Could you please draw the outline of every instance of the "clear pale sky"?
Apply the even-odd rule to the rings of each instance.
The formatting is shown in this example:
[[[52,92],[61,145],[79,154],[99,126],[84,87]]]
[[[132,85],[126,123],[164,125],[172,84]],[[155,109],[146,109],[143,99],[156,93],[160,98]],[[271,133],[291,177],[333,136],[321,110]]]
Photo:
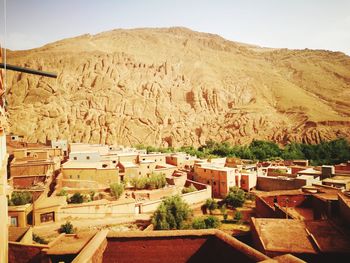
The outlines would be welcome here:
[[[5,42],[7,47],[14,50],[35,48],[54,41],[87,33],[93,34],[118,28],[159,27],[184,26],[197,31],[208,32],[218,34],[230,40],[270,47],[301,49],[307,48],[314,49],[324,49],[336,51],[341,51],[350,55],[350,0],[222,0],[116,0],[6,0],[6,17],[7,31],[5,39],[5,21],[4,0],[0,0],[0,40],[3,47]]]

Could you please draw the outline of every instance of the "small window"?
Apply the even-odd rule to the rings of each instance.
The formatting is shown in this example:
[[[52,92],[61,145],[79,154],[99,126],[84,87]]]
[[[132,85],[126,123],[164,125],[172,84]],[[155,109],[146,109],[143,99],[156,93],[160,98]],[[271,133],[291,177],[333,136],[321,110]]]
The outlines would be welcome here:
[[[77,160],[77,157],[73,157],[74,160]]]
[[[86,156],[86,159],[89,160],[90,160],[90,156]]]
[[[141,159],[144,161],[145,161],[145,158]]]
[[[141,175],[141,171],[140,170],[139,175]]]
[[[13,217],[11,215],[11,223],[10,221],[11,226],[13,226],[17,227],[18,225],[18,217],[17,216]]]
[[[15,140],[15,137],[13,135],[12,140]],[[11,217],[11,219],[12,219],[12,218]]]
[[[80,175],[77,175],[77,178],[80,179]]]
[[[114,165],[116,162],[116,160],[113,160]]]
[[[40,214],[40,221],[43,222],[47,222],[54,221],[54,212],[50,212],[48,213]]]
[[[69,179],[72,179],[72,175],[68,176],[71,178]]]
[[[206,169],[204,169],[204,172],[206,172]]]
[[[147,168],[149,169],[150,167],[148,164]]]
[[[57,149],[60,147],[56,146],[56,150]]]
[[[106,164],[102,164],[102,165],[103,168],[107,168],[108,165]]]

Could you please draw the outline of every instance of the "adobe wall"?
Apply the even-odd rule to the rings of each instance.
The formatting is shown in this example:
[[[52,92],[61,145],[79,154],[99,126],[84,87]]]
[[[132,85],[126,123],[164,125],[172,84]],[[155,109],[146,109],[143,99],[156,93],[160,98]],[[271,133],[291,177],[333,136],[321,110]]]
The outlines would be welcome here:
[[[91,202],[80,204],[74,204],[66,206],[61,208],[59,212],[60,216],[60,220],[66,219],[70,217],[73,218],[103,218],[107,216],[111,216],[114,217],[130,215],[131,216],[135,214],[135,203],[133,200],[127,201],[123,200],[123,202],[121,201],[102,203],[98,201]]]
[[[162,198],[165,197],[177,194],[178,192],[178,188],[174,187],[168,187],[166,188],[150,190],[146,190],[136,191],[132,193],[133,198],[138,199],[146,198],[150,200],[157,200]]]
[[[41,175],[46,174],[51,164],[32,164],[28,165],[26,164],[22,164],[24,165],[20,165],[10,166],[10,173],[11,177],[25,175]]]
[[[61,187],[76,188],[98,188],[98,182],[89,180],[81,180],[65,179],[61,179]]]
[[[49,262],[49,260],[47,256],[41,252],[43,248],[48,248],[48,246],[46,245],[33,245],[23,244],[16,242],[9,242],[9,250],[8,257],[9,255],[8,262],[10,263],[14,263],[43,262],[41,263]]]
[[[256,196],[255,201],[256,209],[255,207],[257,217],[264,218],[273,218],[277,217],[275,215],[274,205],[270,206],[266,199],[259,196]],[[272,204],[273,202],[273,196],[272,198]]]
[[[346,203],[345,199],[347,198],[342,194],[338,194],[339,208],[341,217],[349,224],[350,224],[350,210],[349,203]]]
[[[257,178],[257,188],[258,190],[267,191],[288,190],[299,189],[303,186],[306,185],[306,180],[302,179],[284,180],[274,179],[276,178],[264,177],[260,176],[258,177]]]
[[[96,234],[88,243],[82,250],[74,259],[71,263],[102,263],[103,258],[103,254],[107,246],[107,241],[106,237],[108,233],[108,230],[102,230],[96,233]]]
[[[107,247],[103,255],[103,263],[116,262],[122,263],[137,262],[147,263],[152,262],[166,262],[168,263],[189,262],[193,254],[201,248],[208,238],[205,236],[192,238],[184,236],[178,237],[160,237],[154,238],[150,237],[128,238],[107,238],[108,242]]]
[[[182,193],[181,197],[184,201],[190,205],[198,203],[204,202],[206,199],[211,198],[211,189],[209,185],[206,189],[197,191],[189,193],[183,194]],[[155,211],[158,207],[159,205],[162,201],[161,199],[153,201],[147,202],[140,204],[140,212],[143,213],[147,213]]]
[[[39,175],[37,176],[22,176],[16,177],[18,176],[13,177],[12,180],[14,188],[28,188],[33,186],[38,183],[44,183],[46,179],[46,175]]]

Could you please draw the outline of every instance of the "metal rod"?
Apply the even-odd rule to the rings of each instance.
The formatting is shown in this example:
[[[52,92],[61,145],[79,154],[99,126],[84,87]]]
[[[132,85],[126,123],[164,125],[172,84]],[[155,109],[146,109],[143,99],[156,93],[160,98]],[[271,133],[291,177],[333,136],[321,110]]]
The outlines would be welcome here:
[[[11,65],[10,65],[6,63],[6,66],[4,63],[0,63],[0,68],[6,68],[6,70],[11,70],[26,73],[38,75],[54,78],[57,78],[57,74],[55,73],[47,72],[36,70],[31,69],[17,66]]]

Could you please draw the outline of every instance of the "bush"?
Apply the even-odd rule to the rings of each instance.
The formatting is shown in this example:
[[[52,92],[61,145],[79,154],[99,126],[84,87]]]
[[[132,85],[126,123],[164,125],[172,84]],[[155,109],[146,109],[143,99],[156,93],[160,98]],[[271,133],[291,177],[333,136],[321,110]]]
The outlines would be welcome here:
[[[195,218],[192,223],[192,227],[195,229],[205,229],[216,228],[220,226],[220,221],[217,217],[210,215],[211,216]]]
[[[241,212],[240,211],[236,211],[233,217],[233,220],[238,223],[242,220],[243,216]]]
[[[64,188],[62,188],[58,194],[57,192],[57,196],[67,196],[68,194],[67,190]]]
[[[227,196],[226,196],[224,200],[227,205],[235,208],[238,207],[242,207],[246,199],[246,197],[245,192],[237,187],[231,187],[229,192]]]
[[[159,189],[165,187],[166,183],[166,179],[165,174],[161,174],[153,173],[146,177],[134,178],[131,182],[132,185],[137,189]]]
[[[84,202],[84,197],[81,193],[77,192],[73,194],[74,195],[70,197],[69,202],[70,203],[79,204]]]
[[[152,223],[154,226],[155,230],[183,229],[184,227],[185,221],[189,219],[192,213],[192,212],[187,203],[186,203],[178,196],[173,196],[169,197],[162,201],[162,202],[157,209],[153,214],[152,219]]]
[[[184,187],[182,190],[182,194],[184,194],[196,191],[198,190],[192,185],[194,184],[190,184],[190,186],[188,187]]]
[[[8,205],[16,205],[14,206],[29,204],[27,203],[31,203],[32,199],[32,194],[28,192],[13,192],[11,196],[11,198],[8,203],[10,204]]]
[[[75,232],[74,228],[71,222],[69,221],[67,221],[64,225],[63,223],[59,229],[60,234],[61,233],[72,234]]]
[[[89,193],[90,201],[93,201],[94,200],[95,192],[96,191],[92,191]]]
[[[226,204],[223,204],[220,209],[221,212],[223,216],[224,221],[226,222],[228,217]]]
[[[203,217],[197,217],[199,218],[194,218],[192,222],[192,228],[195,229],[205,229],[207,228]]]
[[[122,194],[124,191],[124,185],[119,183],[115,183],[110,185],[111,194],[117,199],[119,199]]]
[[[211,215],[213,210],[214,211],[216,208],[217,210],[218,205],[216,201],[214,199],[210,198],[211,199],[207,199],[205,205],[206,207],[210,212]]]
[[[33,241],[37,242],[35,243],[44,244],[48,244],[48,241],[38,235],[34,234],[33,235]]]

